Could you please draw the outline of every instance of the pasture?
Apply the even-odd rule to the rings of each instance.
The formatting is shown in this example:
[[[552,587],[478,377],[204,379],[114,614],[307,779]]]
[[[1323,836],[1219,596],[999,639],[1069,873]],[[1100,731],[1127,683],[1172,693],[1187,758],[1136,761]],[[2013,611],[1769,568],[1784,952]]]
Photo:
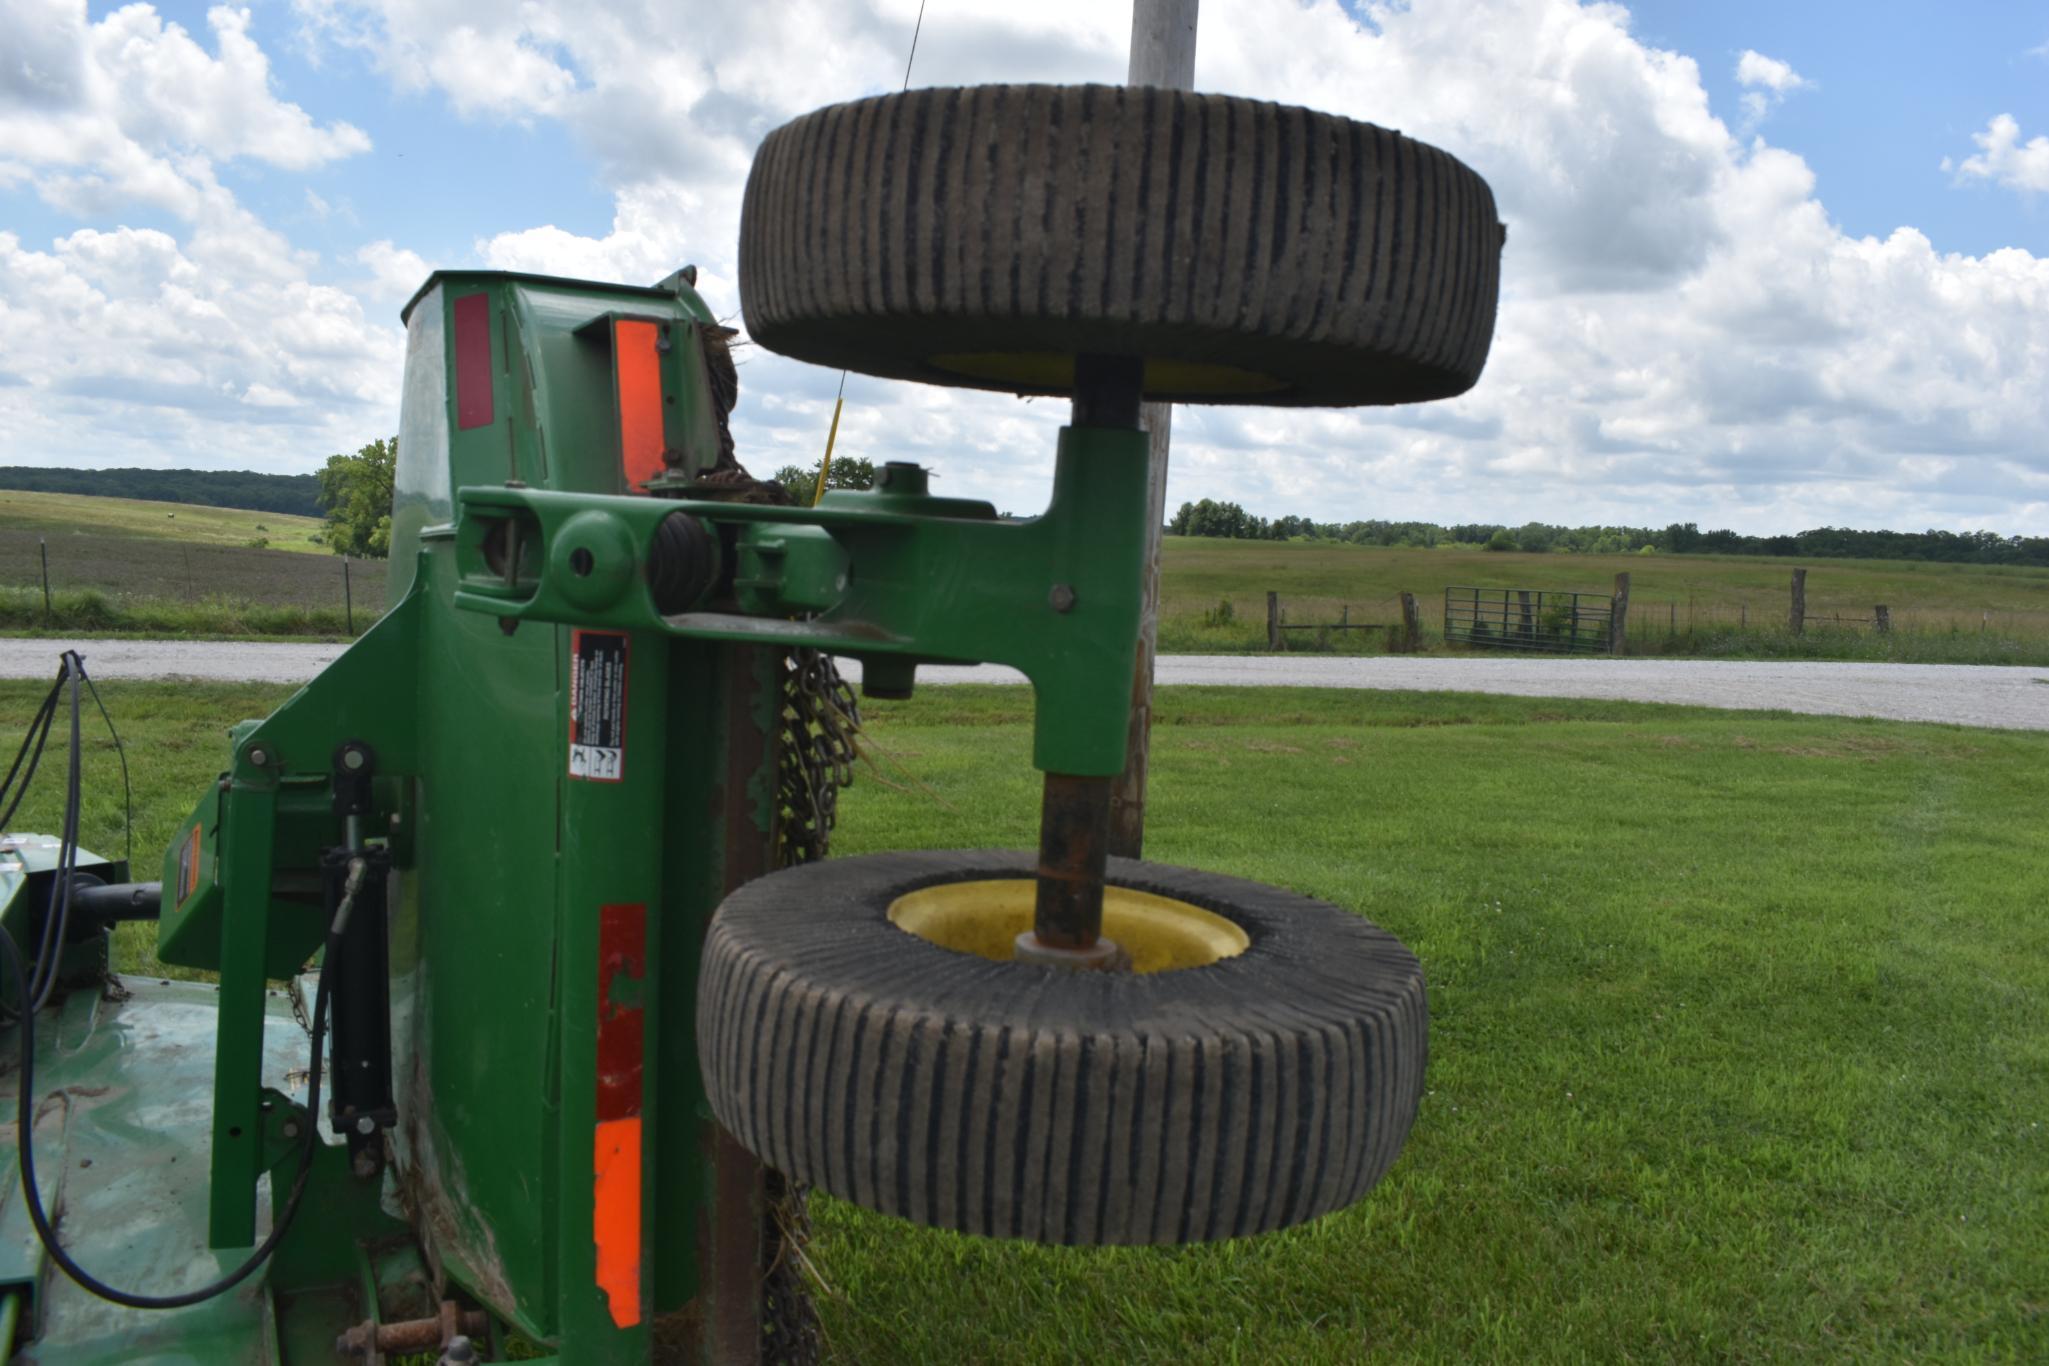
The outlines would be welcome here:
[[[1178,1249],[1067,1250],[989,1242],[916,1228],[817,1196],[811,1255],[831,1362],[1335,1362],[1385,1360],[2039,1360],[2049,1355],[2049,1061],[2048,815],[2039,799],[2049,736],[1779,714],[1446,694],[1170,689],[1158,696],[1148,855],[1282,884],[1356,910],[1394,931],[1420,956],[1431,984],[1430,1090],[1404,1155],[1377,1191],[1351,1210],[1262,1240]],[[866,766],[843,805],[836,851],[1030,844],[1038,809],[1023,689],[927,688],[909,702],[870,705]],[[108,683],[136,777],[138,854],[150,861],[222,763],[224,727],[282,701],[286,689]],[[113,852],[121,840],[118,777],[105,735],[88,732],[87,842]],[[0,735],[19,734],[44,684],[0,684]],[[54,829],[59,784],[46,773],[14,824]],[[127,970],[156,972],[143,927],[124,927],[117,949]]]

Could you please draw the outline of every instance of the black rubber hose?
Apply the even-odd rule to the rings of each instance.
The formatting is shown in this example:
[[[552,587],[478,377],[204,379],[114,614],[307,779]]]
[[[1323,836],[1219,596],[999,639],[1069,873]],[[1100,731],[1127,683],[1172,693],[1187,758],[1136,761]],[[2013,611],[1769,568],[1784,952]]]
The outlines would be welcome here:
[[[79,828],[82,803],[81,683],[82,662],[74,651],[64,653],[65,679],[69,686],[70,722],[65,804],[56,879],[45,913],[32,984],[28,1014],[44,1008],[61,975],[63,947],[68,928],[79,850]]]
[[[0,816],[0,832],[7,828],[27,791],[38,766],[67,670],[60,668],[58,676],[30,724],[6,778],[0,781],[0,801],[5,801],[9,790],[13,788],[17,774],[21,774],[21,784]],[[27,764],[26,773],[21,773],[25,759]]]
[[[330,929],[319,975],[311,1028],[312,1049],[301,1163],[286,1203],[268,1236],[239,1268],[206,1285],[174,1295],[152,1296],[120,1290],[103,1283],[79,1266],[62,1247],[42,1203],[36,1181],[33,1154],[33,1097],[34,1013],[24,1013],[20,1022],[21,1051],[18,1104],[18,1164],[23,1197],[36,1233],[53,1260],[70,1279],[95,1296],[126,1307],[141,1309],[172,1309],[190,1306],[223,1294],[249,1277],[276,1251],[297,1215],[318,1148],[318,1114],[324,1037],[329,998],[329,965],[336,959],[339,934]],[[10,934],[0,929],[0,953],[4,953],[19,999],[26,999],[28,984],[21,952]]]

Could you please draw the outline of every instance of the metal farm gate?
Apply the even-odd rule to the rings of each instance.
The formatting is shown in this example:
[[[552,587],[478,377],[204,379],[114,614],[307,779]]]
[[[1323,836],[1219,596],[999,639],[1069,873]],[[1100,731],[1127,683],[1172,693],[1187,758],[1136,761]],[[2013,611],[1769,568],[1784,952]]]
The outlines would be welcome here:
[[[1504,588],[1446,587],[1443,635],[1446,643],[1565,653],[1608,654],[1611,649],[1611,623],[1615,600],[1607,594]]]

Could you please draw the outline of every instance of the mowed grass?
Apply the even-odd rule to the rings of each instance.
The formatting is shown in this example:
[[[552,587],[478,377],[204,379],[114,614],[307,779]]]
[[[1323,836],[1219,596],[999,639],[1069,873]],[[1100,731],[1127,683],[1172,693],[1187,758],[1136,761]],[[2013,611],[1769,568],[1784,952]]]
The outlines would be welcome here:
[[[1154,735],[1148,854],[1280,884],[1353,908],[1399,934],[1421,958],[1432,987],[1431,1089],[1404,1157],[1366,1202],[1310,1226],[1259,1240],[1183,1250],[1044,1250],[932,1232],[819,1199],[814,1259],[835,1292],[822,1300],[833,1360],[855,1362],[1957,1359],[2049,1359],[2049,821],[2039,797],[2049,737],[1783,715],[1468,696],[1167,689]],[[838,853],[920,844],[1031,844],[1036,807],[1023,694],[932,688],[908,704],[874,708],[870,735],[894,763],[845,797]]]
[[[2049,662],[2049,570],[1912,561],[1804,559],[1706,555],[1578,555],[1366,547],[1324,542],[1266,542],[1167,537],[1163,546],[1161,648],[1184,652],[1265,651],[1265,592],[1278,592],[1289,623],[1334,623],[1348,608],[1350,622],[1398,623],[1398,594],[1407,590],[1417,597],[1427,644],[1436,642],[1442,625],[1444,589],[1452,585],[1611,593],[1616,573],[1631,574],[1632,648],[1641,652],[1926,659],[1961,662]],[[1878,603],[1891,608],[1892,637],[1813,620],[1804,642],[1785,636],[1792,570],[1807,569],[1806,598],[1810,619],[1834,616],[1869,618]],[[1380,650],[1380,632],[1355,632],[1335,639],[1336,648]],[[1231,622],[1213,621],[1225,599],[1231,601]],[[1307,633],[1290,633],[1291,644],[1307,647]]]
[[[1294,690],[1165,689],[1153,741],[1149,855],[1292,887],[1361,912],[1400,935],[1422,959],[1432,991],[1430,1090],[1403,1158],[1365,1202],[1314,1224],[1256,1240],[1187,1249],[1051,1250],[926,1231],[819,1196],[813,1249],[830,1360],[841,1362],[1338,1362],[1391,1360],[2044,1360],[2049,1351],[2049,862],[2049,821],[2039,797],[2049,735],[1572,700]],[[844,798],[836,851],[1030,844],[1037,806],[1026,693],[1016,688],[927,688],[910,702],[869,706],[871,767]],[[138,780],[137,848],[148,865],[222,764],[226,726],[281,702],[288,688],[107,683]],[[87,840],[105,853],[119,846],[118,776],[103,736],[88,743]],[[19,734],[44,685],[0,683],[0,735]],[[59,790],[53,767],[14,825],[53,830]],[[131,970],[152,971],[144,929],[128,928],[117,948]]]
[[[80,534],[116,535],[173,541],[196,545],[244,547],[257,538],[267,539],[269,549],[326,555],[328,548],[312,539],[324,529],[319,518],[279,513],[98,496],[0,489],[0,526],[41,533],[52,538]]]

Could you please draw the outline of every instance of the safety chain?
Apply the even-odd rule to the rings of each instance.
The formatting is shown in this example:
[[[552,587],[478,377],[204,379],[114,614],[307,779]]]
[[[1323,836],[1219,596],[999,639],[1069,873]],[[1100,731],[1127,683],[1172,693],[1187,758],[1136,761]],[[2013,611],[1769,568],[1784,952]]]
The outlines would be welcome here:
[[[784,735],[778,779],[778,799],[780,807],[778,866],[786,867],[821,859],[827,855],[835,821],[838,790],[852,783],[860,716],[855,693],[836,668],[830,656],[812,648],[796,648],[785,656],[782,718]]]

